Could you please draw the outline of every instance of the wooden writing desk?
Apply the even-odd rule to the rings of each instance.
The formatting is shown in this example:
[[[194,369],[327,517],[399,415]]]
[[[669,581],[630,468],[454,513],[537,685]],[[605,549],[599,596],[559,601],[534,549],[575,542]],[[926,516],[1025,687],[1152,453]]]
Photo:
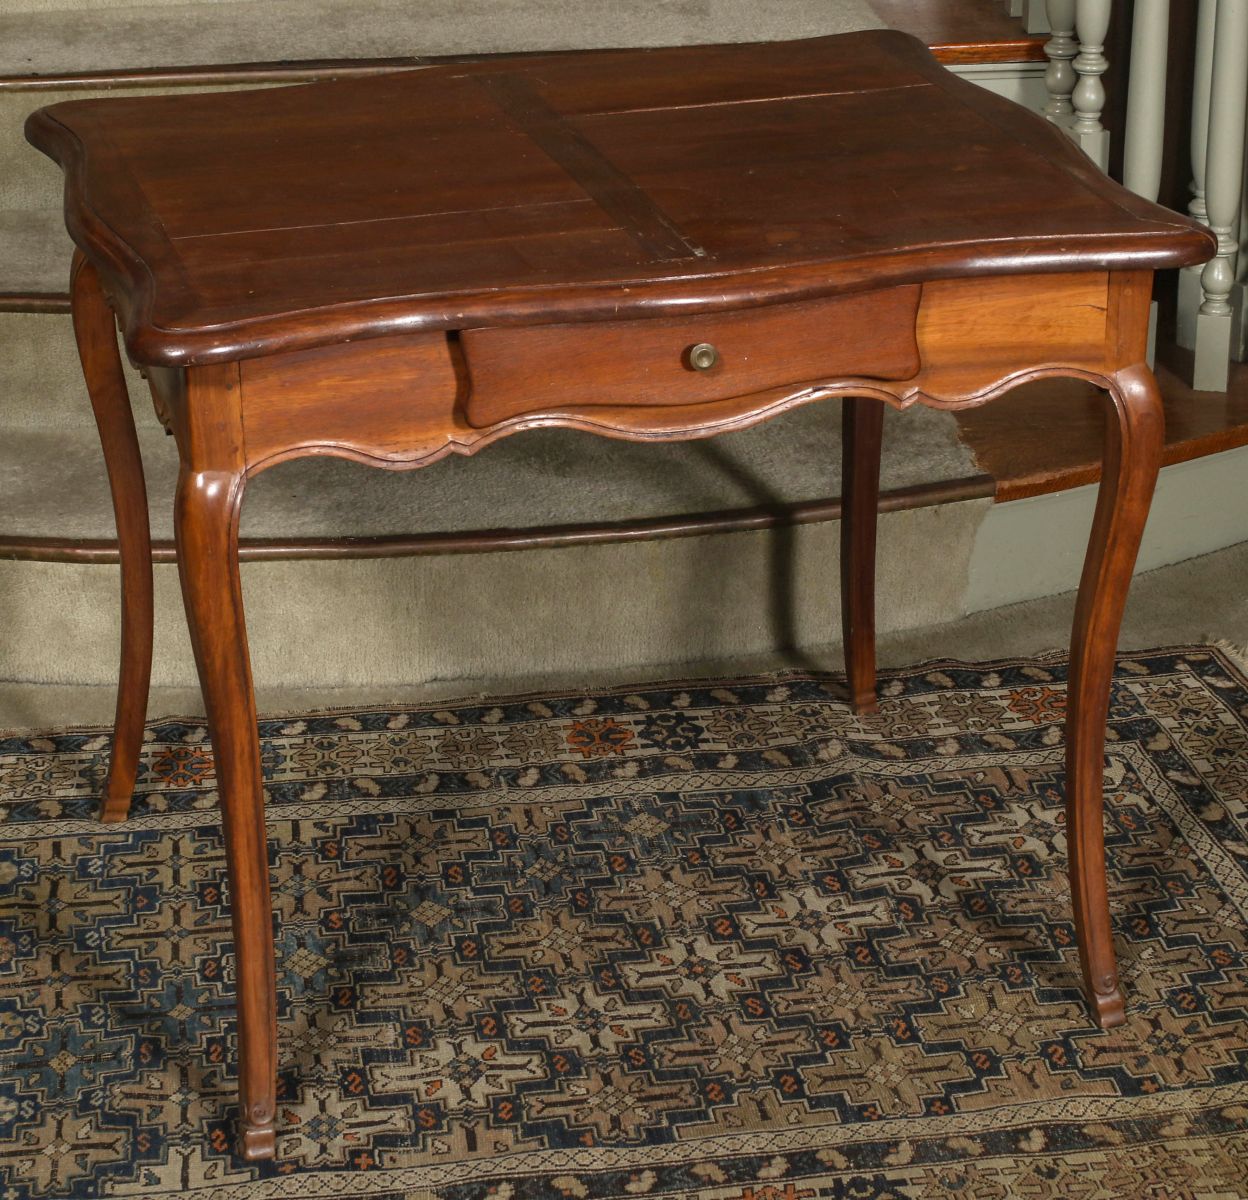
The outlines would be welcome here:
[[[838,397],[844,408],[843,608],[850,696],[859,709],[874,705],[873,573],[882,404],[979,405],[1036,376],[1073,375],[1104,387],[1111,408],[1101,490],[1074,622],[1068,714],[1068,834],[1074,910],[1087,997],[1101,1025],[1124,1020],[1106,895],[1102,825],[1103,732],[1119,622],[1163,447],[1160,399],[1144,358],[1152,269],[1204,261],[1214,250],[1210,233],[1111,184],[1051,125],[946,73],[913,38],[883,31],[783,44],[522,57],[281,90],[62,103],[33,114],[27,136],[66,169],[66,220],[76,243],[72,314],[108,464],[122,551],[124,635],[117,726],[103,818],[125,817],[137,770],[151,657],[152,587],[144,479],[113,330],[115,314],[181,456],[175,528],[184,599],[212,733],[228,854],[237,963],[243,1154],[254,1159],[274,1154],[276,1034],[273,938],[257,726],[237,563],[238,515],[248,478],[299,454],[339,454],[389,469],[414,468],[535,426],[560,425],[637,441],[710,436],[759,421],[800,403]]]

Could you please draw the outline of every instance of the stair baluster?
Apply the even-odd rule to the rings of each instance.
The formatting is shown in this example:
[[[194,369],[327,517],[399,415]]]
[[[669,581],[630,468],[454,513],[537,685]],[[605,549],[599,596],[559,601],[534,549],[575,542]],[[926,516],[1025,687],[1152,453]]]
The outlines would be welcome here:
[[[1205,179],[1217,0],[1200,0],[1197,18],[1191,131],[1192,199],[1189,204],[1189,213],[1196,219],[1208,224],[1205,197]],[[1201,282],[1202,266],[1182,268],[1179,274],[1176,338],[1179,345],[1192,350],[1195,346],[1197,313],[1204,297]]]
[[[1079,48],[1074,36],[1076,0],[1047,0],[1047,16],[1052,35],[1043,48],[1050,61],[1045,73],[1045,85],[1050,97],[1043,110],[1044,114],[1053,123],[1068,125],[1074,113],[1071,97],[1077,81],[1073,63]]]
[[[1075,116],[1071,132],[1075,139],[1094,162],[1104,170],[1108,167],[1108,133],[1101,120],[1105,102],[1105,90],[1100,78],[1108,68],[1104,47],[1110,20],[1111,0],[1078,0],[1075,13],[1075,28],[1080,51],[1072,63],[1078,79],[1072,94],[1072,100]]]
[[[1146,85],[1129,88],[1125,121],[1123,183],[1133,191],[1156,203],[1160,190],[1164,136],[1170,0],[1135,0],[1129,77]],[[1154,363],[1157,319],[1157,301],[1150,305],[1147,358],[1150,366]]]
[[[1204,267],[1201,278],[1204,299],[1196,317],[1195,360],[1192,386],[1198,390],[1227,391],[1233,330],[1232,290],[1236,281],[1237,242],[1234,234],[1239,215],[1243,187],[1245,130],[1248,105],[1248,5],[1241,0],[1228,0],[1217,4],[1205,176],[1205,200],[1209,224],[1218,239],[1218,253]]]
[[[1049,0],[1025,0],[1019,14],[1022,18],[1025,32],[1032,35],[1036,35],[1053,31],[1057,27],[1052,23],[1053,19],[1047,10]],[[1073,14],[1069,28],[1073,34]]]
[[[1130,89],[1127,99],[1124,151],[1124,184],[1137,194],[1156,202],[1160,188],[1164,131],[1168,36],[1170,0],[1135,0],[1130,66],[1131,78],[1144,84]]]

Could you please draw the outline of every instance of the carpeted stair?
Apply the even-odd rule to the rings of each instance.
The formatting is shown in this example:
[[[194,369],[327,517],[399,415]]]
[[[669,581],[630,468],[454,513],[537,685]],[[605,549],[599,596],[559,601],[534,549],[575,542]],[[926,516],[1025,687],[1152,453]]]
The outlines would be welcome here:
[[[75,73],[301,59],[391,58],[499,50],[797,37],[879,25],[864,0],[813,1],[764,6],[721,0],[674,4],[546,3],[334,3],[301,1],[131,5],[27,0],[0,13],[0,309],[0,414],[0,536],[100,539],[113,536],[106,486],[66,313],[29,310],[62,306],[71,248],[60,221],[60,173],[20,138],[27,112],[60,99],[106,93],[72,84]],[[246,564],[244,572],[258,678],[268,685],[399,684],[435,679],[598,671],[825,644],[838,640],[835,522],[794,531],[733,533],[670,541],[509,554],[334,563],[299,561]],[[711,442],[639,448],[556,431],[515,439],[476,457],[401,476],[326,460],[285,465],[255,481],[244,512],[244,537],[336,537],[574,523],[795,503],[839,494],[839,413],[831,405],[792,414],[768,426]],[[5,560],[0,568],[0,679],[105,683],[115,672],[117,606],[115,566]],[[956,613],[974,534],[989,501],[978,499],[934,511],[889,513],[881,528],[881,627],[901,630]],[[949,416],[923,411],[889,418],[884,473],[886,490],[978,474]],[[155,535],[167,538],[176,452],[156,423],[137,373],[131,387],[149,471]],[[186,684],[194,681],[172,566],[158,567],[157,683]],[[168,90],[170,81],[133,78],[108,87],[107,94]]]
[[[766,5],[752,0],[379,0],[159,0],[140,5],[111,0],[15,0],[0,15],[0,74],[52,75],[73,72],[286,61],[391,58],[526,51],[779,40],[875,28],[883,24],[867,0],[784,0]]]

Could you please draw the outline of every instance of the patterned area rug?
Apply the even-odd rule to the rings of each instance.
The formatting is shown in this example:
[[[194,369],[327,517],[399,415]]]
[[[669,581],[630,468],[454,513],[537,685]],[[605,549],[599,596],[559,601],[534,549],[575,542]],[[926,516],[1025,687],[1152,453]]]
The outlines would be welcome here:
[[[102,827],[90,819],[108,748],[98,729],[0,741],[0,1196],[283,1198],[814,1200],[819,1197],[1234,1198],[1248,1193],[1248,681],[1213,647],[1124,655],[1115,677],[1107,774],[1110,889],[1129,1009],[1125,1028],[1099,1032],[1081,1002],[1065,867],[1062,749],[1065,661],[1055,658],[976,665],[936,663],[884,676],[879,717],[854,719],[832,677],[790,675],[263,721],[279,949],[281,1068],[278,1162],[249,1167],[233,1156],[233,976],[212,762],[202,725],[172,719],[151,727],[137,815],[125,826]]]

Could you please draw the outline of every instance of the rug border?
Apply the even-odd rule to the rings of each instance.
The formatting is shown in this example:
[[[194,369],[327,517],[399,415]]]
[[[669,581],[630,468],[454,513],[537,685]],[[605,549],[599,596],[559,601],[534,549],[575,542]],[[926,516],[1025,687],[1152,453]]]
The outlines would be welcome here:
[[[802,680],[845,684],[845,672],[801,667],[784,667],[769,671],[652,678],[616,684],[579,686],[569,683],[525,691],[502,693],[479,692],[415,701],[395,701],[260,712],[258,721],[263,722],[401,711],[426,711],[483,704],[511,704],[552,698],[613,696],[643,691],[728,684],[757,685]],[[922,660],[905,666],[879,669],[880,682],[926,671],[949,668],[989,669],[1035,663],[1061,662],[1069,659],[1069,648],[983,660],[943,657]],[[1226,641],[1196,642],[1116,651],[1115,662],[1154,655],[1207,652],[1248,688],[1248,667]],[[0,739],[71,735],[112,735],[113,724],[90,723],[32,727],[0,727]],[[145,719],[145,730],[168,722],[207,726],[207,716],[173,712]]]

